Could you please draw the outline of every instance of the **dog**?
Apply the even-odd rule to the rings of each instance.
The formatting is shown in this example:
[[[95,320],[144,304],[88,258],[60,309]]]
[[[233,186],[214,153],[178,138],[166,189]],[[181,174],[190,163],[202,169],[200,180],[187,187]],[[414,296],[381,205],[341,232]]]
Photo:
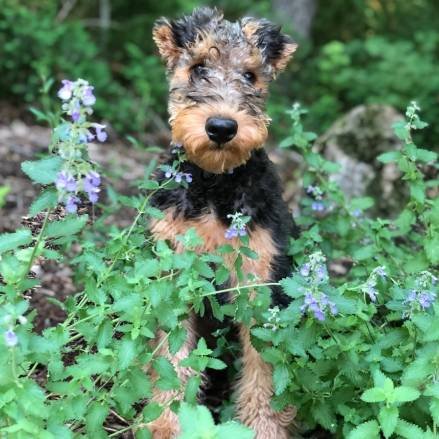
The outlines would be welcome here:
[[[263,148],[270,120],[264,110],[269,84],[286,66],[298,46],[276,26],[264,19],[244,18],[237,22],[226,21],[218,9],[201,8],[177,20],[158,19],[153,30],[153,38],[166,65],[170,85],[169,108],[173,147],[168,164],[172,164],[180,150],[188,158],[180,166],[180,178],[185,176],[190,183],[168,190],[162,189],[153,194],[152,203],[163,212],[164,217],[151,223],[151,230],[155,240],[169,240],[178,252],[183,245],[175,238],[193,227],[204,241],[199,251],[214,253],[218,247],[228,243],[239,248],[239,236],[230,232],[230,215],[239,212],[250,217],[248,225],[248,246],[259,255],[257,259],[244,258],[242,270],[257,276],[263,282],[276,282],[292,273],[292,261],[287,254],[288,238],[296,233],[294,222],[282,197],[282,188],[274,167]],[[289,437],[289,427],[295,416],[294,407],[278,413],[269,406],[272,395],[272,371],[252,345],[249,328],[241,324],[238,334],[242,345],[242,370],[237,393],[237,418],[255,431],[257,439],[285,439]],[[193,315],[186,323],[188,337],[180,351],[171,357],[162,333],[156,338],[161,347],[160,354],[169,356],[183,385],[190,378],[191,370],[178,364],[196,346],[196,334]],[[175,438],[179,432],[178,417],[167,407],[160,417],[149,425],[154,438]],[[170,400],[184,398],[179,391],[165,392],[155,389],[153,401],[169,405]],[[272,305],[285,306],[289,301],[279,288],[272,288]],[[170,174],[164,171],[158,173],[157,180],[162,183]],[[236,285],[237,279],[231,274],[230,286]]]

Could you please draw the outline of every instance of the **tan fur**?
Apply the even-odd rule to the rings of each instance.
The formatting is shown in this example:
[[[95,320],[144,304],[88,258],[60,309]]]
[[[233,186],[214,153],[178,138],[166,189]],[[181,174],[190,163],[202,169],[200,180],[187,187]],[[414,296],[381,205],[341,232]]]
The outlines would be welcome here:
[[[267,137],[267,120],[252,117],[245,112],[232,109],[219,105],[202,104],[179,111],[171,121],[173,142],[183,144],[189,160],[195,163],[203,169],[213,173],[222,173],[245,163],[249,158],[252,150],[262,147]],[[238,131],[235,137],[220,150],[208,137],[205,130],[206,119],[213,116],[229,117],[235,119],[238,124]]]
[[[175,400],[182,400],[184,396],[184,387],[188,380],[193,374],[192,369],[185,367],[179,366],[180,361],[187,357],[195,347],[196,343],[196,336],[194,330],[194,317],[192,314],[189,319],[184,323],[187,330],[187,338],[181,349],[174,355],[170,354],[167,341],[163,341],[167,334],[160,330],[154,343],[157,347],[161,342],[162,344],[156,355],[167,357],[175,368],[178,377],[182,385],[181,390],[163,391],[154,386],[152,401],[156,402],[162,405],[166,406],[171,402]],[[177,415],[167,406],[160,417],[147,425],[152,434],[154,439],[173,439],[177,437],[180,432],[180,428]],[[151,375],[153,382],[157,380],[157,375],[153,369]]]
[[[296,43],[291,42],[291,43],[286,44],[280,56],[276,59],[272,61],[272,66],[274,70],[274,75],[284,70],[287,65],[293,54],[296,50],[298,46]],[[243,25],[242,30],[247,39],[252,42],[256,45],[258,36],[257,37],[257,32],[260,28],[260,23],[256,20],[250,19]]]
[[[214,253],[219,246],[229,244],[236,248],[240,246],[240,242],[238,238],[227,240],[224,235],[227,227],[220,221],[216,217],[213,213],[208,213],[196,219],[188,220],[178,216],[176,217],[173,209],[168,209],[165,213],[165,218],[158,220],[153,220],[150,227],[155,239],[169,240],[177,251],[182,251],[183,247],[181,242],[176,240],[176,236],[184,234],[189,228],[194,228],[199,236],[203,239],[204,244],[196,250],[200,253],[207,252]],[[277,250],[268,231],[258,226],[256,226],[249,234],[249,247],[258,254],[258,259],[244,258],[242,270],[246,274],[251,274],[255,275],[262,281],[268,281],[271,268],[271,262],[273,258],[277,253]],[[226,256],[225,261],[226,265],[233,271],[233,261],[231,256]],[[236,278],[232,273],[232,285],[236,285]]]
[[[251,344],[249,329],[241,325],[240,331],[240,335],[243,351],[243,362],[240,380],[238,384],[238,390],[237,407],[239,420],[253,429],[256,433],[255,439],[288,439],[290,436],[288,429],[289,425],[293,422],[296,412],[292,407],[282,412],[275,412],[270,405],[270,401],[273,394],[272,385],[272,374],[271,367],[263,361],[261,357]]]
[[[167,64],[168,68],[172,68],[176,63],[181,53],[180,49],[175,45],[174,39],[172,34],[172,30],[170,25],[168,21],[164,21],[157,25],[153,27],[153,39],[157,46],[160,54]]]
[[[297,49],[298,45],[295,43],[288,43],[290,44],[286,44],[280,56],[280,57],[275,60],[274,59],[273,66],[274,68],[276,73],[278,73],[284,70],[293,54]]]

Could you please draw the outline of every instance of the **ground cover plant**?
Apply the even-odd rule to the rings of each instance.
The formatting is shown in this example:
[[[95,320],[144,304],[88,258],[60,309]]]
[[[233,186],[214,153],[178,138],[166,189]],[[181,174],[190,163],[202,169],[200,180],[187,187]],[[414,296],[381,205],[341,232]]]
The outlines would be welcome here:
[[[165,241],[154,242],[148,232],[148,221],[162,214],[148,203],[159,186],[151,176],[159,164],[152,162],[136,186],[138,193],[129,197],[118,194],[105,179],[105,169],[99,169],[88,157],[88,143],[107,140],[105,126],[92,120],[95,97],[93,87],[86,80],[64,81],[58,90],[62,110],[34,112],[54,128],[47,156],[23,163],[22,169],[42,191],[29,208],[29,218],[22,229],[0,236],[0,435],[8,438],[151,437],[146,425],[159,416],[164,407],[149,401],[155,386],[167,391],[181,386],[172,364],[150,343],[159,328],[164,330],[172,353],[176,353],[186,337],[183,322],[191,312],[203,314],[208,300],[216,318],[252,324],[252,341],[273,369],[274,408],[281,409],[294,404],[298,411],[298,428],[304,435],[322,429],[328,437],[367,438],[436,438],[439,412],[439,323],[438,314],[439,216],[438,181],[431,177],[438,168],[437,153],[415,145],[415,133],[426,126],[414,101],[407,108],[405,120],[393,126],[404,147],[378,156],[380,163],[394,162],[401,172],[401,184],[407,186],[407,204],[390,218],[375,218],[367,215],[375,200],[368,198],[347,199],[330,177],[339,166],[324,159],[312,145],[316,135],[303,129],[302,118],[306,112],[296,103],[288,110],[289,134],[279,147],[293,149],[302,155],[305,166],[298,177],[303,187],[300,215],[296,219],[302,230],[300,239],[291,239],[290,252],[296,260],[291,276],[278,283],[293,300],[287,308],[270,307],[270,284],[262,284],[255,278],[245,279],[240,271],[243,258],[258,258],[247,246],[246,218],[236,212],[227,236],[241,236],[241,249],[223,246],[217,254],[196,255],[200,239],[192,229],[180,238],[185,251],[176,255]],[[203,337],[184,363],[196,371],[185,387],[185,401],[170,404],[179,415],[183,438],[252,438],[254,433],[233,420],[231,406],[226,400],[217,414],[221,422],[215,424],[207,406],[199,405],[196,396],[206,369],[239,368],[239,352],[232,367],[220,359],[229,347],[222,332],[217,332],[215,349],[209,348]],[[36,259],[61,260],[73,268],[78,294],[56,304],[66,312],[65,321],[38,334],[33,328],[35,315],[28,298],[38,293],[39,279],[31,272]],[[216,286],[224,283],[231,275],[222,262],[225,255],[234,257],[239,286],[227,289],[235,294],[235,303],[220,305]],[[178,171],[183,154],[168,172],[164,187],[191,183],[191,176]],[[130,225],[122,229],[108,222],[111,213],[124,209],[135,211]],[[154,383],[145,371],[155,371],[158,378]],[[338,273],[333,267],[342,264],[347,269]]]

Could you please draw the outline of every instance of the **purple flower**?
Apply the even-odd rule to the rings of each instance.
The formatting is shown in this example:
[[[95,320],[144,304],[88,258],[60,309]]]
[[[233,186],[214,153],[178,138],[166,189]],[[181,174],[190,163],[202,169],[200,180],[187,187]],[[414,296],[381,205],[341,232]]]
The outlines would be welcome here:
[[[11,347],[13,347],[17,345],[18,343],[18,338],[16,334],[15,334],[11,328],[4,333],[4,338],[6,346]]]
[[[185,173],[184,175],[187,183],[191,183],[192,181],[192,174],[188,173]]]
[[[240,227],[240,228],[233,224],[226,230],[225,234],[225,238],[227,239],[231,239],[240,236],[242,237],[247,235],[247,232],[245,226]]]
[[[83,180],[83,189],[87,193],[89,200],[92,204],[96,203],[98,201],[99,195],[98,195],[100,191],[99,187],[101,183],[101,178],[98,173],[94,171],[90,171]]]
[[[75,192],[76,190],[77,185],[75,180],[73,176],[65,171],[61,171],[58,175],[55,184],[58,190],[64,190],[68,192]]]
[[[311,267],[309,263],[305,263],[301,268],[300,270],[300,274],[305,277],[307,277],[309,276]]]
[[[246,231],[245,227],[241,227],[243,228],[239,228],[238,231],[239,236],[241,236],[242,237],[247,235],[247,231]]]
[[[232,239],[238,236],[238,231],[235,226],[231,226],[225,231],[225,235],[224,235],[226,239]]]
[[[173,173],[171,169],[167,170],[165,173],[165,177],[167,178],[171,178],[173,175]]]
[[[415,311],[420,311],[420,310],[424,311],[430,307],[434,302],[436,298],[436,293],[429,291],[419,291],[413,288],[409,293],[403,303],[409,306],[409,309],[404,312],[404,317],[409,317]]]
[[[405,301],[403,302],[406,303],[410,304],[413,303],[415,300],[416,302],[417,294],[416,290],[411,290],[408,295]]]
[[[87,86],[83,88],[82,101],[85,106],[90,106],[94,105],[96,101],[96,97],[94,96],[93,91],[94,87],[90,86]]]
[[[101,178],[99,174],[98,173],[94,171],[90,171],[86,176],[84,180],[84,190],[88,192],[91,188],[95,188],[101,185]]]
[[[311,209],[314,211],[319,212],[323,212],[325,209],[325,207],[323,203],[318,201],[314,201],[311,205]]]
[[[79,121],[81,115],[79,109],[76,109],[72,111],[71,116],[73,122],[78,122],[78,119]]]
[[[310,195],[313,195],[315,191],[315,187],[311,185],[309,185],[306,189],[306,193]]]
[[[72,195],[68,197],[65,205],[67,213],[72,213],[72,214],[77,212],[78,205],[80,201],[81,200],[77,197],[73,195]]]
[[[336,315],[338,312],[336,305],[330,301],[326,294],[321,293],[318,299],[313,294],[309,291],[305,293],[304,303],[300,309],[302,313],[308,312],[312,312],[315,318],[320,321],[324,321],[326,316],[325,315],[326,310],[329,309],[329,311],[332,315]]]
[[[68,80],[62,80],[63,85],[59,90],[57,94],[60,99],[64,100],[68,100],[72,97],[73,87],[73,82],[72,82]]]
[[[352,212],[352,216],[357,217],[357,218],[361,216],[362,212],[360,209],[356,209]]]
[[[327,269],[325,265],[318,265],[315,269],[316,278],[318,282],[323,282],[327,280]]]
[[[331,302],[328,303],[330,310],[331,314],[334,315],[338,314],[338,309],[335,303]]]
[[[433,303],[436,297],[437,296],[433,293],[429,292],[421,292],[418,297],[418,301],[422,309],[424,310],[430,307]]]
[[[175,182],[180,183],[182,180],[183,174],[181,172],[177,172],[179,173],[176,173],[175,178]]]
[[[91,125],[95,128],[96,132],[96,137],[99,142],[105,142],[107,139],[107,133],[103,130],[107,127],[106,126],[101,124],[95,123],[94,123]]]

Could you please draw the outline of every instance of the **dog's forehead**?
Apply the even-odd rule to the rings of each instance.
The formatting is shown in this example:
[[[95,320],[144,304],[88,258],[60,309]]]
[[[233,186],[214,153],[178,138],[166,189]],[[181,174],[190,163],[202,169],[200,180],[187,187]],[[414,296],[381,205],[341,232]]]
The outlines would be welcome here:
[[[219,61],[226,64],[230,67],[244,63],[259,64],[262,60],[260,52],[246,37],[239,22],[231,22],[226,20],[222,20],[215,26],[209,26],[199,30],[198,36],[194,42],[188,47],[188,55],[185,60],[188,62],[192,61],[211,60],[212,62]]]

